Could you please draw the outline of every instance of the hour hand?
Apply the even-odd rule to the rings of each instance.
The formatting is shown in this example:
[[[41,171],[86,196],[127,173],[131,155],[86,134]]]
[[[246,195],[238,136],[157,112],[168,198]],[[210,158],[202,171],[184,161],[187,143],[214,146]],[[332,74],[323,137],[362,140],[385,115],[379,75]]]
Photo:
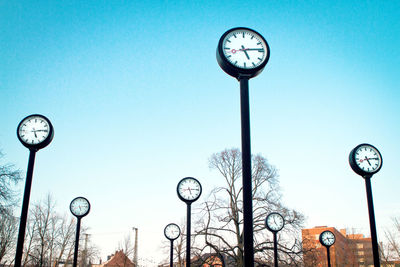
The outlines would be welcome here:
[[[244,46],[242,44],[241,48],[242,46],[242,50],[245,54],[248,60],[249,59],[250,59],[248,54]]]
[[[365,158],[370,166],[371,166],[371,164],[367,156],[365,156]]]

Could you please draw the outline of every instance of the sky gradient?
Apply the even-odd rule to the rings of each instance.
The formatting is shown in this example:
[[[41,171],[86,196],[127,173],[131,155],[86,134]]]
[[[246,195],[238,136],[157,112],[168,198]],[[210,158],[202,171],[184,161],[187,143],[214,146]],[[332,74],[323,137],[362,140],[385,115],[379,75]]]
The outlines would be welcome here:
[[[42,199],[49,191],[54,195],[59,211],[68,212],[70,200],[82,194],[92,202],[92,211],[82,222],[90,228],[93,241],[100,246],[103,259],[112,253],[134,226],[139,228],[139,257],[158,261],[169,257],[160,250],[165,224],[179,222],[185,217],[185,205],[176,196],[176,185],[182,177],[193,176],[201,181],[204,194],[199,202],[203,201],[214,186],[223,182],[218,174],[208,169],[208,157],[226,148],[240,147],[239,83],[220,69],[214,56],[220,36],[230,28],[241,26],[252,28],[263,35],[271,48],[270,60],[263,72],[250,82],[251,136],[253,153],[260,153],[279,169],[280,181],[285,204],[302,212],[307,216],[306,228],[321,225],[355,228],[369,236],[368,214],[363,180],[350,169],[347,156],[356,145],[366,142],[376,146],[383,154],[383,168],[372,180],[378,233],[390,225],[391,217],[400,216],[398,193],[400,178],[395,168],[399,166],[400,136],[399,115],[400,3],[396,1],[103,1],[0,1],[0,114],[1,118],[0,147],[8,160],[26,171],[28,150],[21,145],[16,136],[16,127],[25,116],[36,113],[45,115],[53,122],[55,133],[53,143],[37,153],[31,197],[31,201]]]

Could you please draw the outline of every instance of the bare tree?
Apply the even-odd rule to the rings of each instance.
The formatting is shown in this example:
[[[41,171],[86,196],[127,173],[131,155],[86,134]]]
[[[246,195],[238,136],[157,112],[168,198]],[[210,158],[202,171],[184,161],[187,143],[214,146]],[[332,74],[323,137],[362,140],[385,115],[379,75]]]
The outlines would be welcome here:
[[[33,204],[28,219],[27,231],[24,244],[23,266],[33,265],[38,266],[52,266],[56,267],[63,263],[71,263],[73,257],[75,242],[76,219],[66,215],[62,216],[56,212],[55,207],[56,205],[50,193],[45,199]],[[97,247],[90,244],[90,239],[82,240],[86,238],[87,228],[81,226],[80,244],[89,244],[84,247],[80,246],[80,265],[84,261],[93,259],[98,253]],[[81,257],[84,253],[85,257]]]
[[[0,162],[0,214],[9,213],[12,211],[12,207],[16,205],[18,199],[14,190],[13,187],[16,183],[22,179],[22,174],[20,170],[15,168],[14,164]],[[3,160],[4,155],[0,150],[0,160]]]
[[[131,235],[129,234],[127,234],[122,242],[120,242],[118,246],[118,250],[123,252],[125,254],[126,258],[124,259],[123,266],[124,267],[127,265],[128,258],[132,257],[134,253],[134,248],[133,243],[131,239]]]
[[[13,215],[14,211],[18,199],[15,191],[13,187],[22,179],[21,171],[15,168],[13,164],[3,162],[4,155],[0,150],[0,264],[10,263],[12,260],[12,253],[14,250],[16,243],[16,236],[18,229],[18,219]]]
[[[18,222],[17,218],[13,216],[9,211],[4,213],[0,213],[0,264],[5,264],[12,261],[12,252],[14,252],[14,248],[16,244],[16,236],[18,229]]]
[[[392,218],[393,226],[389,229],[384,230],[385,238],[385,242],[382,242],[380,246],[381,257],[385,259],[386,260],[400,260],[400,219],[396,217]]]
[[[203,203],[201,217],[197,226],[196,237],[203,237],[203,246],[199,250],[209,247],[218,254],[225,255],[227,265],[243,266],[243,212],[242,189],[242,163],[241,152],[237,149],[227,149],[223,151],[212,155],[209,161],[210,168],[218,170],[225,181],[225,185],[214,189],[211,193],[208,200]],[[282,204],[278,176],[276,168],[270,165],[266,159],[260,155],[252,156],[252,182],[254,237],[254,253],[257,260],[264,263],[271,263],[273,258],[273,243],[271,233],[266,230],[264,222],[267,215],[273,211],[279,212],[285,219],[285,226],[278,236],[280,260],[282,266],[301,266],[302,245],[301,247],[300,229],[304,221],[304,216],[298,211],[289,209]]]

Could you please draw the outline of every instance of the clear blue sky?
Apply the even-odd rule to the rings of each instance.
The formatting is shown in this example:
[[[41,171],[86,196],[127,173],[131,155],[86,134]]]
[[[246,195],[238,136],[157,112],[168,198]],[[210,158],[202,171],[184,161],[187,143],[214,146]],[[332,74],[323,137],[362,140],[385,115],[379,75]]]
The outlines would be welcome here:
[[[265,37],[271,48],[270,60],[264,72],[250,82],[252,152],[264,154],[279,170],[285,204],[303,212],[308,218],[306,226],[327,225],[339,228],[355,227],[365,234],[369,233],[364,181],[352,172],[347,161],[350,149],[363,142],[374,144],[384,156],[383,168],[372,180],[378,229],[390,226],[390,218],[400,215],[398,195],[400,136],[399,117],[400,5],[398,1],[92,1],[0,1],[0,110],[2,126],[0,145],[8,160],[25,170],[29,152],[18,142],[16,128],[20,120],[29,114],[40,113],[50,118],[55,128],[55,137],[50,146],[37,153],[31,201],[41,199],[50,191],[55,196],[59,210],[68,212],[69,203],[75,196],[84,195],[92,202],[92,211],[83,221],[91,229],[92,237],[101,247],[103,256],[111,253],[134,225],[139,228],[141,257],[161,259],[159,245],[164,238],[162,232],[167,223],[180,221],[185,215],[185,206],[176,196],[176,185],[181,178],[192,175],[200,180],[206,194],[215,185],[221,182],[218,175],[208,169],[208,156],[225,148],[240,147],[239,83],[220,69],[214,56],[219,37],[228,29],[239,26],[253,28]]]

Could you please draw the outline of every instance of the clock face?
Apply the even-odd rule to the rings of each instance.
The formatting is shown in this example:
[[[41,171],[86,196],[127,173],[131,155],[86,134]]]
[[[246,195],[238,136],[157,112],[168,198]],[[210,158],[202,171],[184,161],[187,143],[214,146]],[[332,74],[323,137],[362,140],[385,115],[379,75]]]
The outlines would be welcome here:
[[[269,47],[265,39],[257,32],[248,28],[238,27],[227,31],[220,38],[217,49],[217,62],[224,71],[230,75],[240,80],[245,77],[247,78],[251,78],[256,76],[263,70],[269,59],[270,53]]]
[[[375,172],[381,165],[381,158],[380,154],[377,149],[372,146],[368,145],[361,145],[355,152],[355,161],[360,168],[366,172],[371,173]]]
[[[193,202],[197,200],[200,196],[202,192],[202,188],[200,183],[197,179],[190,177],[186,177],[181,180],[178,184],[177,188],[177,192],[180,199],[186,202]]]
[[[371,175],[379,171],[382,165],[382,157],[380,153],[374,146],[367,144],[362,144],[354,148],[350,154],[350,164],[353,170],[357,173],[361,175]]]
[[[173,240],[177,239],[180,235],[180,230],[179,226],[173,223],[171,223],[166,226],[164,230],[164,234],[168,239]]]
[[[225,57],[230,63],[238,68],[243,69],[253,69],[261,65],[267,58],[268,52],[268,48],[266,43],[262,37],[258,34],[251,30],[247,29],[237,29],[228,33],[223,40],[222,44],[223,52]]]
[[[88,200],[86,198],[82,197],[78,197],[71,201],[70,208],[71,213],[77,217],[83,217],[87,215],[89,213],[90,209],[90,204]]]
[[[280,231],[284,226],[284,219],[279,213],[273,212],[268,215],[266,219],[266,224],[267,228],[271,231],[276,232]]]
[[[17,134],[19,139],[25,146],[35,148],[42,148],[50,143],[53,137],[53,129],[51,124],[49,120],[45,117],[41,115],[30,115],[22,120],[18,126],[17,130]]]
[[[320,234],[320,242],[325,246],[332,246],[335,242],[335,238],[334,234],[330,231],[325,231]]]

